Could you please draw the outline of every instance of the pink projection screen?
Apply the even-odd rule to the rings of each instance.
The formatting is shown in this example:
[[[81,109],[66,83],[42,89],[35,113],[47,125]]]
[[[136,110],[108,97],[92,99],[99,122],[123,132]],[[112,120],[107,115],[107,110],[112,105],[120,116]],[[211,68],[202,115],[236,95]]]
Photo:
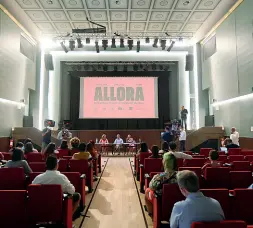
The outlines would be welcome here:
[[[80,105],[79,118],[90,119],[123,119],[142,118],[158,118],[158,94],[157,77],[80,77]]]

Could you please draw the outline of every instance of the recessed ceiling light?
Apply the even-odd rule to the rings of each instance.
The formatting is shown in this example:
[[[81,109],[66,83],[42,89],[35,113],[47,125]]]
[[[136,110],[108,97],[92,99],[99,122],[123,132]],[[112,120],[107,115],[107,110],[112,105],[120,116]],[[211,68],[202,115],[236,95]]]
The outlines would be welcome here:
[[[182,4],[184,5],[188,5],[190,2],[191,1],[186,1]]]

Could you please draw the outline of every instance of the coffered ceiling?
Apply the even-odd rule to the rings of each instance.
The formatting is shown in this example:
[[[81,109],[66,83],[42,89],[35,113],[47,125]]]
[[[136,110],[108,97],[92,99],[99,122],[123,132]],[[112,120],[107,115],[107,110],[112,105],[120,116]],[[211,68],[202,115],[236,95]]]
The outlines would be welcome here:
[[[106,26],[108,34],[116,32],[120,34],[125,34],[135,36],[159,36],[166,32],[173,36],[192,37],[196,31],[197,31],[223,0],[136,0],[15,0],[41,31],[44,34],[65,34],[75,28],[85,28],[96,27],[87,21],[87,18],[102,25]]]

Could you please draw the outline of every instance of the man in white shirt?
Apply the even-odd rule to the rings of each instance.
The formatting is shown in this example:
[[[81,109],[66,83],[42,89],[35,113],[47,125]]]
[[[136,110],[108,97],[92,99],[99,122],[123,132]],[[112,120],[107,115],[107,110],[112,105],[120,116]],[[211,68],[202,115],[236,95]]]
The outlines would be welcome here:
[[[230,139],[231,139],[233,144],[235,144],[239,146],[239,133],[237,132],[235,127],[233,127],[231,128],[231,132]]]
[[[58,170],[57,172],[58,166],[58,162],[56,157],[54,156],[50,156],[47,158],[46,165],[46,172],[37,176],[32,183],[33,184],[52,184],[61,185],[63,193],[70,194],[72,195],[73,203],[73,215],[79,206],[80,201],[81,197],[80,194],[75,192],[75,188],[64,174],[61,174]]]
[[[59,132],[59,134],[58,132],[57,138],[59,141],[59,145],[61,145],[63,139],[64,140],[69,141],[72,137],[72,133],[67,129],[64,127]]]
[[[180,141],[180,151],[184,152],[185,150],[186,136],[186,130],[185,132],[184,128],[181,127],[180,130],[179,143]]]
[[[120,153],[120,148],[122,147],[123,143],[124,143],[122,137],[121,139],[120,134],[117,134],[117,136],[114,142],[115,146],[115,151],[118,151],[118,156]]]
[[[177,152],[176,150],[177,146],[175,142],[170,142],[169,145],[169,152],[166,153],[173,153],[174,156],[178,159],[190,159],[194,158],[192,156],[182,152]]]

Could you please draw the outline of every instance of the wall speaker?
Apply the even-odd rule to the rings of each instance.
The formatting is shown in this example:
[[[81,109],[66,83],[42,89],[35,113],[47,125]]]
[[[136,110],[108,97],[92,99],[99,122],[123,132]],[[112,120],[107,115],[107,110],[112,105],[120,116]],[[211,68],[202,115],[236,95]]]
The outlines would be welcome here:
[[[186,60],[185,71],[193,71],[194,66],[193,55],[192,54],[188,54],[187,56],[186,54]]]
[[[53,71],[54,70],[53,59],[51,54],[45,54],[44,57],[45,67],[47,71]]]
[[[33,127],[33,116],[23,116],[23,127]]]

